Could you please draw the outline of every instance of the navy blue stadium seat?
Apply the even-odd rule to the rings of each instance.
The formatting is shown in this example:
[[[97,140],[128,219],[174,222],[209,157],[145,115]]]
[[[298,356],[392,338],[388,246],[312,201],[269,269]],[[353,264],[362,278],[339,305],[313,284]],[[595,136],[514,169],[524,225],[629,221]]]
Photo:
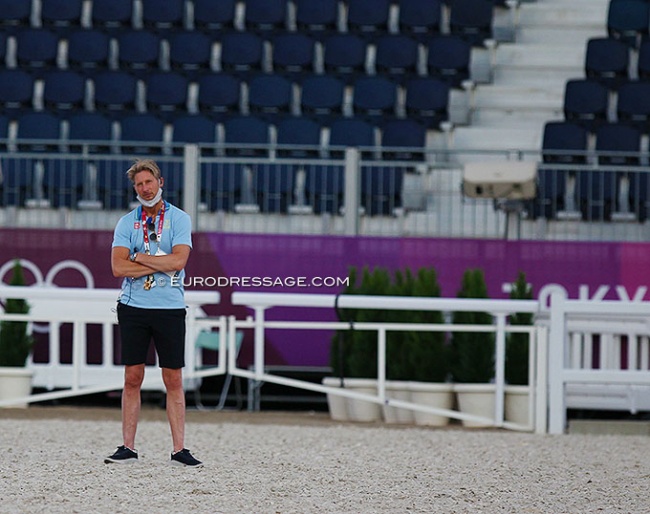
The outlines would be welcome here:
[[[315,214],[329,213],[336,215],[340,214],[343,203],[344,179],[344,167],[339,165],[333,165],[309,164],[305,166],[305,191],[307,202],[312,208]]]
[[[30,159],[16,158],[9,154],[3,154],[3,158],[0,161],[2,168],[2,181],[0,184],[0,190],[1,194],[0,203],[4,206],[9,206],[24,207],[27,198],[31,196],[34,185],[34,161]]]
[[[375,61],[377,74],[389,76],[393,80],[403,82],[409,78],[417,75],[418,49],[418,44],[416,40],[408,36],[402,35],[386,35],[376,39],[376,57]]]
[[[261,212],[280,213],[287,213],[288,207],[292,202],[293,190],[295,186],[295,177],[296,170],[295,166],[281,163],[264,163],[255,166],[253,178],[257,204],[260,208]]]
[[[231,156],[246,157],[268,157],[268,150],[267,146],[270,142],[269,125],[266,121],[254,116],[238,116],[224,121],[224,142],[227,146],[226,150],[226,154]]]
[[[277,153],[278,157],[298,158],[315,158],[319,156],[319,149],[321,138],[321,125],[310,118],[304,117],[291,117],[279,121],[276,127],[277,131]]]
[[[221,62],[222,70],[240,74],[244,74],[257,71],[261,71],[263,54],[263,40],[256,34],[249,32],[233,32],[224,34],[221,40]]]
[[[361,167],[361,204],[364,208],[366,215],[372,216],[381,215],[386,216],[393,215],[396,209],[402,206],[402,187],[404,170],[400,167],[371,165]]]
[[[194,25],[196,29],[207,33],[216,34],[222,34],[226,31],[234,29],[236,0],[220,0],[216,2],[213,0],[193,0]]]
[[[210,71],[210,64],[212,48],[212,39],[203,33],[196,31],[185,31],[173,33],[169,37],[169,57],[171,69],[182,73],[191,79],[195,79],[201,74]]]
[[[4,31],[12,33],[18,28],[28,26],[30,22],[32,0],[0,0],[0,13],[3,13],[0,17],[0,28]]]
[[[164,124],[161,119],[151,114],[132,114],[123,118],[120,123],[121,130],[120,135],[120,140],[123,144],[121,148],[123,153],[148,154],[160,154],[163,140]]]
[[[67,38],[68,44],[67,59],[69,68],[90,75],[103,70],[108,69],[109,64],[110,46],[110,37],[104,32],[99,30],[89,29],[80,29],[70,33]]]
[[[274,71],[285,75],[293,79],[301,79],[307,74],[313,72],[315,53],[315,40],[308,35],[298,32],[286,32],[272,37],[273,51],[272,58]]]
[[[185,4],[184,0],[166,0],[162,2],[159,0],[141,0],[142,4],[142,22],[145,29],[161,32],[169,32],[179,30],[184,27]]]
[[[264,74],[253,77],[249,82],[249,97],[248,97],[250,113],[274,124],[278,118],[290,114],[291,110],[292,88],[292,83],[287,79],[281,75],[273,74]]]
[[[41,3],[41,22],[43,27],[52,29],[60,32],[64,32],[81,27],[81,20],[83,0],[46,0]]]
[[[49,152],[58,150],[58,146],[61,135],[61,121],[55,114],[44,112],[26,112],[18,117],[17,137],[18,141],[18,148],[23,151],[38,152]]]
[[[342,81],[334,77],[327,75],[316,75],[307,77],[303,82],[301,90],[301,109],[303,114],[323,123],[327,122],[342,115],[343,110],[344,92],[345,86]]]
[[[97,160],[96,164],[97,170],[96,176],[98,197],[99,201],[102,202],[104,209],[115,210],[124,210],[128,208],[130,202],[135,200],[135,193],[132,184],[125,173],[133,163],[133,159],[115,158]]]
[[[85,178],[86,162],[82,159],[52,159],[44,159],[44,171],[42,180],[44,197],[49,201],[50,206],[57,208],[64,207],[71,208],[75,208],[83,196],[83,190]]]
[[[492,26],[494,14],[494,6],[492,1],[480,0],[450,0],[450,14],[449,23],[450,33],[466,40],[473,46],[483,46],[485,39],[492,39]]]
[[[406,85],[405,108],[407,116],[416,120],[424,124],[429,128],[439,130],[441,123],[449,120],[449,108],[450,86],[447,82],[434,78],[422,77],[410,79]]]
[[[422,42],[426,41],[430,36],[441,33],[442,7],[442,2],[439,0],[398,0],[399,16],[398,20],[400,34],[409,35]]]
[[[16,69],[0,69],[0,110],[5,113],[12,115],[31,108],[32,104],[34,85],[34,79],[30,74],[22,70]]]
[[[610,37],[619,39],[632,47],[637,47],[641,39],[649,34],[649,30],[650,4],[644,0],[616,0],[609,3],[607,22],[607,30]]]
[[[115,70],[117,71],[106,71],[98,73],[93,79],[94,87],[94,99],[97,110],[114,118],[120,117],[135,111],[136,103],[137,81],[135,77],[128,72]]]
[[[232,211],[237,204],[241,203],[244,168],[241,164],[235,163],[202,163],[200,170],[200,199],[206,206],[209,211]]]
[[[595,221],[608,220],[616,209],[619,190],[618,184],[624,172],[615,170],[619,166],[638,166],[640,162],[641,140],[641,132],[636,128],[626,124],[618,123],[606,123],[597,128],[596,135],[596,151],[598,155],[599,168],[590,170],[586,173],[580,173],[578,180],[578,197],[584,220]],[[630,188],[631,196],[641,190],[647,190],[647,175],[636,173],[631,175]]]
[[[236,77],[229,74],[213,73],[200,77],[198,84],[198,107],[200,112],[217,120],[221,120],[238,112],[240,99],[241,83]]]
[[[360,35],[366,38],[370,38],[379,36],[388,33],[389,12],[391,3],[390,0],[343,0],[347,7],[347,22],[349,31]]]
[[[325,72],[336,76],[348,82],[352,81],[355,77],[360,75],[365,74],[366,54],[367,50],[366,43],[362,38],[354,34],[345,34],[333,34],[326,38],[324,42],[324,55],[323,60]]]
[[[639,47],[637,57],[638,57],[637,64],[637,71],[639,80],[650,81],[650,39],[642,41]]]
[[[152,113],[164,120],[170,120],[173,116],[187,111],[188,88],[189,82],[187,78],[179,73],[162,71],[148,74],[145,81],[146,87],[146,101],[147,111]]]
[[[132,27],[133,10],[134,0],[113,0],[109,1],[92,1],[91,19],[93,27],[102,30],[113,33],[128,29]]]
[[[609,97],[609,93],[607,88],[599,82],[591,79],[574,79],[567,82],[565,87],[564,104],[564,113],[566,121],[573,121],[582,124],[591,131],[595,131],[598,126],[607,121],[607,117]]]
[[[397,101],[397,87],[395,83],[384,77],[380,76],[371,76],[367,77],[360,77],[354,82],[353,103],[353,109],[356,116],[362,118],[366,119],[377,125],[381,124],[382,122],[395,116],[395,109]]]
[[[164,198],[172,204],[177,206],[183,208],[184,175],[184,167],[180,164],[173,165],[169,163],[161,174],[163,181],[162,187],[164,192]]]
[[[153,70],[158,68],[161,44],[161,38],[154,32],[143,30],[131,30],[120,33],[117,38],[118,46],[118,58],[120,70],[128,71],[140,78],[144,77]]]
[[[441,79],[454,88],[462,88],[462,82],[470,78],[470,60],[472,47],[470,43],[460,37],[451,35],[432,36],[427,45],[427,68],[430,76]]]
[[[68,119],[69,126],[67,139],[68,139],[70,151],[75,153],[83,151],[84,146],[87,152],[104,151],[108,151],[110,142],[113,138],[112,131],[112,123],[111,119],[97,112],[77,112],[70,115]],[[81,142],[86,143],[82,145]]]
[[[29,71],[33,74],[40,75],[46,70],[56,67],[56,61],[58,49],[59,38],[55,33],[47,29],[33,28],[25,28],[17,32],[16,37],[16,59],[19,68]]]
[[[558,212],[566,209],[565,195],[567,190],[566,183],[569,172],[564,169],[554,169],[552,164],[567,165],[581,165],[587,162],[588,132],[586,128],[576,123],[563,121],[554,121],[545,123],[542,144],[542,157],[545,165],[538,170],[537,195],[534,206],[534,215],[554,219]]]
[[[187,114],[175,118],[172,123],[172,141],[182,143],[193,143],[198,144],[202,143],[215,144],[216,140],[216,125],[214,121],[207,117],[199,114]]]
[[[617,115],[618,121],[624,122],[635,126],[646,133],[650,132],[650,82],[638,81],[631,81],[622,84],[618,90],[617,109]]]
[[[45,73],[43,79],[44,86],[43,91],[43,101],[45,109],[56,111],[62,116],[66,116],[75,111],[84,108],[86,81],[84,76],[74,71],[54,69]]]
[[[382,128],[382,152],[384,159],[389,160],[412,161],[424,161],[424,150],[426,142],[426,127],[420,123],[412,119],[396,119],[385,123]]]
[[[6,146],[6,141],[8,137],[9,127],[9,117],[4,115],[0,115],[0,150],[6,150],[7,144]]]
[[[345,147],[356,147],[364,149],[362,153],[368,157],[370,148],[375,146],[374,131],[373,125],[361,119],[355,118],[342,118],[332,122],[330,126],[329,147],[329,153],[332,158],[343,158]]]
[[[335,32],[337,28],[338,16],[338,0],[320,0],[316,2],[312,0],[295,0],[296,14],[296,24],[299,31],[308,34],[312,37],[322,39],[326,36]]]
[[[244,0],[245,9],[244,22],[246,30],[262,33],[266,33],[277,32],[285,29],[287,14],[287,0]]]
[[[619,40],[611,38],[593,38],[588,41],[587,45],[585,61],[585,73],[587,78],[598,80],[611,89],[617,89],[620,84],[628,79],[628,69],[630,61],[630,53],[629,46]]]
[[[0,32],[0,63],[4,68],[4,63],[6,58],[7,48],[7,40],[8,36],[6,32]]]

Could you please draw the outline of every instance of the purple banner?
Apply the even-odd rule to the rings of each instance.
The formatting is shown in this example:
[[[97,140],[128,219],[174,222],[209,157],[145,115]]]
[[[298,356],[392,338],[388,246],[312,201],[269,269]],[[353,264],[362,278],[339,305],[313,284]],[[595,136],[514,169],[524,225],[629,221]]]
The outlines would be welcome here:
[[[202,233],[194,235],[194,248],[187,267],[186,289],[218,289],[222,295],[222,305],[209,310],[209,314],[232,314],[241,319],[250,313],[244,307],[231,305],[232,291],[250,291],[308,293],[339,293],[351,267],[383,267],[392,272],[397,269],[432,267],[437,271],[443,297],[455,297],[460,286],[463,273],[470,268],[484,269],[490,298],[508,298],[503,285],[514,282],[519,271],[523,271],[537,295],[554,283],[564,288],[570,298],[601,296],[607,299],[648,298],[644,290],[650,279],[650,245],[641,243],[556,242],[450,239],[270,235],[247,234]],[[37,272],[25,270],[28,283],[47,280],[59,286],[86,287],[85,272],[91,276],[96,288],[118,288],[121,281],[112,276],[110,265],[111,232],[50,230],[0,229],[0,267],[17,257],[32,262]],[[267,333],[266,350],[268,364],[327,365],[331,332],[274,330]],[[279,320],[302,319],[335,320],[334,310],[274,308],[266,311],[267,319]],[[241,355],[243,364],[252,362],[252,333],[247,333]],[[63,261],[77,261],[76,269],[64,266]],[[1,279],[7,283],[10,274],[6,273]]]

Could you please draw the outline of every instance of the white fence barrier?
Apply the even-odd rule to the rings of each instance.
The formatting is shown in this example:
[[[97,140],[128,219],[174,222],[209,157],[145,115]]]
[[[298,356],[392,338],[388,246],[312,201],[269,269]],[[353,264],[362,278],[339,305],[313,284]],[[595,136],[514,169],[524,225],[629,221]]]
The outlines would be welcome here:
[[[650,302],[632,301],[594,301],[568,300],[563,294],[553,294],[549,307],[534,301],[348,296],[339,296],[339,308],[360,308],[489,312],[495,317],[493,325],[354,323],[354,329],[375,331],[378,335],[378,368],[377,395],[370,395],[265,373],[265,334],[267,330],[288,329],[335,331],[349,329],[350,323],[301,320],[267,321],[265,311],[276,306],[333,309],[336,295],[316,295],[238,292],[233,294],[233,304],[248,306],[254,315],[244,320],[221,317],[207,317],[202,307],[220,302],[219,292],[188,291],[185,296],[188,307],[185,381],[188,388],[196,387],[200,378],[228,373],[261,383],[266,382],[369,401],[383,405],[449,416],[456,419],[489,423],[494,426],[539,432],[562,433],[566,429],[566,408],[587,408],[636,411],[650,409]],[[29,361],[28,366],[34,373],[32,385],[49,391],[20,399],[0,401],[0,407],[116,390],[122,387],[122,366],[115,363],[113,334],[117,320],[114,310],[118,291],[98,289],[0,286],[0,298],[25,298],[32,307],[28,315],[0,313],[0,320],[27,321],[33,326],[45,324],[49,334],[47,363]],[[493,418],[484,418],[445,409],[436,409],[386,396],[385,355],[386,332],[391,331],[489,331],[495,334],[495,406]],[[530,416],[528,424],[513,424],[504,420],[505,364],[505,342],[508,332],[524,332],[530,335]],[[200,360],[194,344],[199,331],[205,329],[227,334],[216,365],[200,370]],[[240,368],[236,362],[235,335],[239,329],[254,329],[254,363],[252,369]],[[88,329],[94,325],[101,326],[101,364],[87,363]],[[509,326],[507,316],[516,312],[530,312],[538,315],[533,327]],[[154,366],[148,366],[144,389],[164,390],[159,370]],[[62,343],[71,344],[71,362],[62,364],[60,350]],[[60,328],[66,325],[72,328],[62,340]]]

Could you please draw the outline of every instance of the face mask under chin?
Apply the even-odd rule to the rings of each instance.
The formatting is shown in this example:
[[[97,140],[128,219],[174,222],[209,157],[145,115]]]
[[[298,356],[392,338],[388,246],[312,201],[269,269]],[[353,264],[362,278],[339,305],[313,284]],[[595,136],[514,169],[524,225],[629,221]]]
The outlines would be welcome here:
[[[150,208],[156,205],[160,200],[162,196],[163,191],[161,187],[157,193],[155,197],[151,200],[148,201],[137,195],[137,199],[144,207],[148,207]]]

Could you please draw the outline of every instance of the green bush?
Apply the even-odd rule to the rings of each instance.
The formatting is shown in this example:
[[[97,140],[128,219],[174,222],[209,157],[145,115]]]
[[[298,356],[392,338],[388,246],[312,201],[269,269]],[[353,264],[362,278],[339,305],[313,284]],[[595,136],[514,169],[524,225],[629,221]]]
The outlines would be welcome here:
[[[444,381],[447,376],[447,363],[443,332],[405,332],[388,330],[386,336],[386,377],[390,380]],[[440,291],[435,270],[427,268],[420,269],[416,278],[408,268],[404,271],[396,270],[392,280],[388,270],[381,268],[374,268],[372,272],[364,266],[359,283],[356,269],[350,269],[348,286],[343,294],[351,294],[377,296],[385,295],[396,296],[440,296]],[[353,330],[339,331],[334,335],[330,349],[330,362],[334,375],[356,378],[377,378],[377,331]],[[381,309],[339,309],[339,320],[359,322],[420,323],[442,323],[443,316],[440,312]]]
[[[452,336],[452,372],[454,381],[458,383],[488,383],[494,378],[494,359],[495,343],[494,332],[473,332],[453,331]],[[464,273],[461,288],[457,294],[457,298],[488,298],[487,289],[483,271],[479,269],[469,269]],[[485,312],[467,312],[459,311],[453,313],[453,324],[473,325],[491,325],[493,321],[492,316]]]
[[[3,320],[0,324],[0,366],[15,367],[24,367],[33,347],[34,341],[30,334],[27,333],[27,322],[9,321]],[[7,299],[4,308],[5,313],[10,314],[28,314],[30,307],[24,299]],[[17,259],[14,263],[12,278],[10,282],[10,286],[25,286],[23,271],[20,263]]]
[[[529,335],[524,333],[509,333],[506,342],[506,357],[505,378],[507,383],[511,385],[528,385],[529,371]],[[511,299],[525,300],[533,299],[533,291],[531,286],[527,283],[525,274],[520,271],[511,291],[510,296]],[[533,313],[514,313],[509,318],[510,325],[533,325]]]

